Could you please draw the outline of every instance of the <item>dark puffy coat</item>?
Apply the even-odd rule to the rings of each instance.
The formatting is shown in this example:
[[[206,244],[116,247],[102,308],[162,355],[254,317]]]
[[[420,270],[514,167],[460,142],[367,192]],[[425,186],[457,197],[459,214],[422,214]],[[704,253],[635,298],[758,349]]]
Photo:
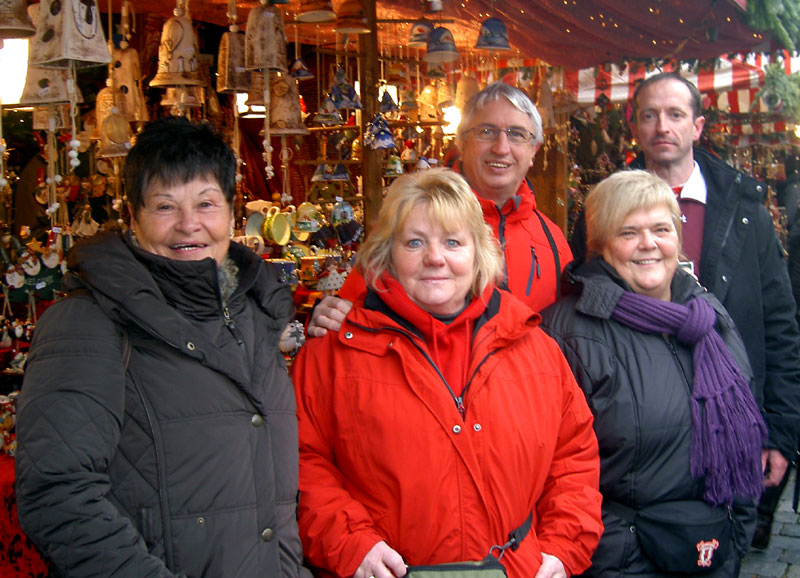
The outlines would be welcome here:
[[[18,420],[17,493],[21,526],[61,574],[70,576],[127,577],[184,576],[217,578],[268,576],[293,577],[310,575],[303,569],[296,520],[298,450],[294,392],[276,343],[293,310],[291,296],[259,258],[241,246],[232,244],[228,255],[238,268],[238,286],[223,307],[215,261],[176,262],[146,252],[112,234],[103,234],[75,248],[70,258],[72,288],[85,287],[47,310],[37,326],[21,394]],[[126,336],[130,346],[127,372],[123,360]]]
[[[753,372],[755,397],[763,409],[769,432],[768,447],[779,449],[789,460],[793,459],[800,431],[800,336],[795,316],[795,305],[783,253],[775,232],[771,217],[764,206],[766,185],[736,170],[704,150],[695,148],[694,155],[707,186],[707,204],[705,214],[703,244],[699,275],[700,283],[719,299],[740,331]],[[635,161],[633,168],[645,168],[641,157]]]
[[[701,499],[704,482],[692,478],[690,471],[691,419],[689,398],[692,390],[693,370],[692,350],[675,339],[641,332],[610,318],[621,293],[631,288],[601,258],[579,265],[576,261],[568,266],[564,278],[565,298],[542,312],[544,329],[560,344],[592,411],[601,455],[601,495],[636,510],[663,501]],[[630,532],[629,524],[603,507],[604,533],[586,576],[636,576],[659,576],[658,571],[641,551],[635,534]],[[747,377],[750,373],[745,350],[731,320],[716,298],[706,292],[690,275],[678,269],[671,285],[672,302],[683,303],[700,294],[717,311],[717,329]],[[736,556],[713,576],[735,576],[738,557],[745,553],[755,508],[750,504],[735,505],[737,535]]]

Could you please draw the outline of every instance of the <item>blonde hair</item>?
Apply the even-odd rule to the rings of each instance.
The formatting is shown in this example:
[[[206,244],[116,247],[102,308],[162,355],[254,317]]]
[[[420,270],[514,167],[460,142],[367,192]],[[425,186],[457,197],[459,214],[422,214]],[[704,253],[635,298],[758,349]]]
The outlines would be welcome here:
[[[668,207],[680,243],[682,238],[681,223],[681,212],[673,192],[669,185],[655,174],[642,170],[625,170],[613,174],[602,181],[589,193],[585,202],[585,213],[587,229],[587,247],[590,255],[600,255],[608,243],[631,212],[642,209],[650,209],[661,204]]]
[[[490,282],[501,279],[504,269],[502,253],[488,225],[484,222],[482,210],[475,195],[463,177],[447,169],[432,169],[404,175],[396,179],[389,188],[379,213],[376,225],[357,253],[356,268],[360,271],[369,287],[376,289],[375,283],[386,270],[392,273],[391,249],[394,237],[405,225],[412,210],[419,206],[425,207],[430,219],[448,232],[454,232],[464,226],[471,235],[475,246],[474,276],[471,286],[472,297],[480,295]]]

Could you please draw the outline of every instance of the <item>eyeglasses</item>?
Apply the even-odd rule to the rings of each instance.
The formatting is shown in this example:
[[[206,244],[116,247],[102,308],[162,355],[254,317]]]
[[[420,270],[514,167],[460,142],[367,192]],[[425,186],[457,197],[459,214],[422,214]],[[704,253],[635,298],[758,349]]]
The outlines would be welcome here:
[[[498,137],[501,132],[504,132],[508,141],[513,144],[531,144],[534,134],[527,130],[522,128],[518,128],[514,127],[503,129],[491,126],[479,126],[468,130],[473,133],[476,139],[488,142],[494,142]]]

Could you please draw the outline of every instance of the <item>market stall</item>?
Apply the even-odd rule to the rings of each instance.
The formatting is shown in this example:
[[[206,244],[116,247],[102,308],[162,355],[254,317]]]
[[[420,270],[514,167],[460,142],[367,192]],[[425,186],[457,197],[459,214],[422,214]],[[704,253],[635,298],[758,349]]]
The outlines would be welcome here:
[[[128,226],[123,169],[135,133],[147,120],[173,114],[211,122],[225,133],[238,159],[235,239],[274,264],[294,294],[300,322],[318,297],[336,293],[352,267],[354,255],[378,210],[385,187],[401,174],[447,164],[457,153],[453,137],[463,103],[484,84],[498,80],[519,86],[539,105],[544,119],[545,142],[530,173],[541,209],[566,230],[587,186],[625,164],[635,149],[627,127],[626,106],[638,81],[661,69],[678,69],[700,87],[717,117],[708,132],[713,142],[741,151],[733,160],[765,179],[779,178],[780,154],[756,152],[748,138],[787,134],[780,144],[785,155],[796,122],[773,105],[752,106],[764,89],[766,63],[779,61],[788,75],[798,73],[800,59],[786,52],[776,60],[774,48],[790,47],[778,32],[759,25],[759,12],[742,2],[562,2],[423,0],[403,3],[349,0],[277,2],[114,0],[104,5],[83,3],[83,18],[69,21],[73,1],[46,0],[41,6],[16,3],[12,14],[0,15],[0,39],[31,37],[24,86],[17,105],[3,97],[6,144],[0,165],[0,204],[4,213],[0,257],[3,267],[3,310],[0,314],[0,394],[12,393],[21,385],[27,349],[38,317],[59,295],[69,247],[104,229]],[[7,570],[0,556],[0,575],[42,575],[36,558],[22,541],[29,569]],[[12,395],[4,406],[4,452],[13,455]],[[4,504],[12,504],[13,483],[0,486]],[[0,459],[8,483],[11,460]],[[23,197],[33,209],[24,220]]]

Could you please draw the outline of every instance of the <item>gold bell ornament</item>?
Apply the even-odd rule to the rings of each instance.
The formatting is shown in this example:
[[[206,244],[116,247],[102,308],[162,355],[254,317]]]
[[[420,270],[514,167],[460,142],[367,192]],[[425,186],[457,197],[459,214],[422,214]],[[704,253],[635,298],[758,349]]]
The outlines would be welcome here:
[[[110,157],[126,156],[131,146],[130,139],[132,135],[128,121],[124,113],[126,105],[125,95],[118,90],[114,90],[111,78],[108,78],[106,87],[100,90],[97,95],[95,108],[96,124],[91,134],[91,139],[99,141],[99,147],[95,156],[99,158]]]
[[[201,75],[198,57],[197,38],[188,11],[188,0],[177,0],[176,7],[173,11],[173,17],[166,21],[163,28],[159,47],[157,72],[155,76],[150,82],[150,86],[158,87],[177,86],[199,86],[205,83]]]

